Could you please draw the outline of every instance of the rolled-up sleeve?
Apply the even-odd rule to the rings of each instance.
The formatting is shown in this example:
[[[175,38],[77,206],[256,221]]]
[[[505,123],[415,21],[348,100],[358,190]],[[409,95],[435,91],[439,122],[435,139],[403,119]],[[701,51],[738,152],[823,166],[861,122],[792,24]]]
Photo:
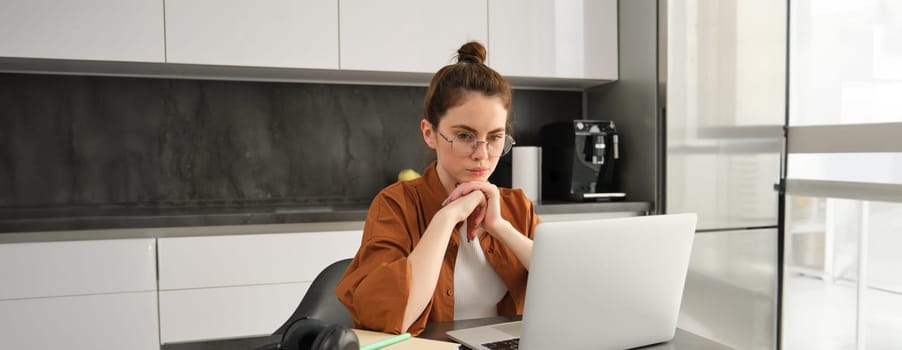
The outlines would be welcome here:
[[[411,285],[411,269],[407,259],[418,239],[417,233],[413,233],[406,220],[401,205],[384,194],[380,194],[373,200],[366,219],[361,246],[335,290],[338,299],[348,308],[356,327],[390,333],[400,334]],[[430,302],[425,311],[408,331],[417,334],[425,327]]]

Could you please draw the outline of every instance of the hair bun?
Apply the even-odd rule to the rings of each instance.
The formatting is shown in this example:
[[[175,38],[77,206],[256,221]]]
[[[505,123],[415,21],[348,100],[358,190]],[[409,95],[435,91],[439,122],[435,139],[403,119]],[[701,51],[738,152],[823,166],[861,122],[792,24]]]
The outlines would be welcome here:
[[[457,50],[458,54],[457,58],[458,63],[463,62],[473,63],[477,63],[481,64],[485,62],[486,56],[487,55],[486,48],[480,43],[475,41],[471,41],[464,44]]]

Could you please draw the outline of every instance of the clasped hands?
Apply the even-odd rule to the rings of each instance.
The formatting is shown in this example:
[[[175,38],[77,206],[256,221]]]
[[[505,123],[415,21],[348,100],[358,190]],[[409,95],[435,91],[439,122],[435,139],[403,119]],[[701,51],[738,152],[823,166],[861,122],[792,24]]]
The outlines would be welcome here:
[[[458,184],[441,205],[445,208],[455,210],[457,222],[465,222],[467,231],[467,238],[470,242],[484,229],[492,233],[495,226],[503,222],[500,213],[500,193],[496,185],[483,181],[472,181]]]

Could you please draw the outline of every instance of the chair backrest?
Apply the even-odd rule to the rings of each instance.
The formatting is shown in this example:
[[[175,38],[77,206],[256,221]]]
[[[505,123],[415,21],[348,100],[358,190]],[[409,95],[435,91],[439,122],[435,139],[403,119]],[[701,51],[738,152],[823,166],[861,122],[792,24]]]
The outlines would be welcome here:
[[[292,315],[274,334],[282,334],[293,321],[304,318],[314,318],[329,324],[334,324],[349,327],[354,327],[349,311],[336,297],[334,290],[350,263],[352,259],[344,259],[331,264],[317,275],[298,306]]]

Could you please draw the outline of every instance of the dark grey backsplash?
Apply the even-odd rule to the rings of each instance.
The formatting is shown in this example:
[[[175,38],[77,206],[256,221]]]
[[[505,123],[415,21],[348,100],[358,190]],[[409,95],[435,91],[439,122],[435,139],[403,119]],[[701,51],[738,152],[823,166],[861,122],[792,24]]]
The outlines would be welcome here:
[[[100,206],[235,206],[267,204],[326,205],[368,202],[381,188],[393,182],[401,168],[422,169],[433,157],[420,138],[419,123],[425,87],[408,87],[190,80],[40,75],[0,74],[0,209]],[[516,139],[520,145],[536,145],[539,126],[547,122],[579,118],[582,114],[582,92],[516,90],[513,110]],[[509,155],[493,178],[500,185],[509,185]]]

